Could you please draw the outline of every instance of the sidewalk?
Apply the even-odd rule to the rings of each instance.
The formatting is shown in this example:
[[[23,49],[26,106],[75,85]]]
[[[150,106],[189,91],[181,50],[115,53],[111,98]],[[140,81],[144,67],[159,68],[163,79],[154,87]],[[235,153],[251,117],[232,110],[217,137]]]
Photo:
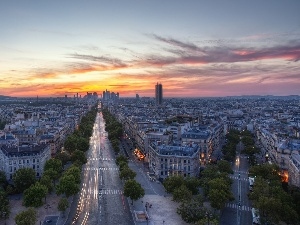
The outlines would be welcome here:
[[[146,204],[148,205],[146,214],[147,214],[149,218],[148,221],[148,225],[188,225],[188,223],[185,223],[177,213],[177,207],[179,207],[179,204],[173,201],[171,196],[166,197],[157,195],[145,195],[144,197],[136,201],[135,200],[132,206],[130,198],[128,201],[134,219],[135,225],[147,225],[146,219],[140,219],[140,222],[136,220],[136,216],[133,214],[139,214],[136,212],[146,212]]]

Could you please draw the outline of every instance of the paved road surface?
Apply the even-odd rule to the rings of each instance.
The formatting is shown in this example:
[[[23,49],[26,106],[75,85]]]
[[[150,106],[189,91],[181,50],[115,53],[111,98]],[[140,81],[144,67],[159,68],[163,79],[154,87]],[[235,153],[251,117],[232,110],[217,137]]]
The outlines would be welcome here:
[[[82,189],[81,190],[77,208],[77,213],[72,224],[81,225],[132,225],[133,223],[131,212],[127,202],[122,191],[122,184],[119,178],[119,173],[118,168],[115,162],[115,156],[107,138],[107,134],[105,131],[105,124],[103,118],[102,113],[98,113],[94,127],[93,135],[90,140],[90,148],[87,154],[88,156],[88,162],[83,167]]]

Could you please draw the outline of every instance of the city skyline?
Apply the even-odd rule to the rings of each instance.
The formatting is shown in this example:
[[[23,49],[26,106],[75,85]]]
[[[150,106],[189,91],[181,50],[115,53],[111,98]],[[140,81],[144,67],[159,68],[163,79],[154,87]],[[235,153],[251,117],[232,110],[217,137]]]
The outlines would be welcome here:
[[[57,1],[37,2],[33,1],[19,2],[7,1],[1,6],[0,13],[2,31],[0,49],[0,95],[27,97],[71,96],[77,93],[82,94],[92,91],[99,93],[108,88],[119,92],[122,97],[132,97],[136,95],[154,97],[153,86],[158,82],[164,85],[164,97],[211,97],[253,95],[300,95],[300,21],[300,2],[296,0],[282,1],[253,1],[249,2],[233,1],[229,2],[219,1],[191,1],[187,4],[181,1],[130,1],[109,2],[99,1],[84,2],[80,1]]]

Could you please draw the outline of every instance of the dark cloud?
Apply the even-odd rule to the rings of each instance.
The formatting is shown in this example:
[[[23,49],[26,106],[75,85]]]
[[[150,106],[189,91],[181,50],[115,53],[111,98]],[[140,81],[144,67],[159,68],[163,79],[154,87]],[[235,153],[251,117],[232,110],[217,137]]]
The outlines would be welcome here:
[[[104,56],[97,56],[89,55],[79,54],[75,53],[77,54],[71,54],[67,57],[69,57],[77,59],[90,61],[94,62],[105,63],[113,65],[116,65],[126,67],[126,64],[121,60],[117,58],[113,58]]]
[[[221,46],[201,47],[189,42],[186,43],[172,38],[166,38],[156,35],[152,35],[154,39],[172,46],[174,48],[169,50],[170,53],[177,54],[178,57],[175,59],[172,57],[162,59],[164,61],[163,65],[170,63],[195,64],[222,63],[246,62],[259,60],[270,59],[276,59],[280,58],[285,60],[294,61],[298,61],[300,58],[300,42],[296,40],[287,42],[285,45],[281,44],[276,46],[261,48]]]

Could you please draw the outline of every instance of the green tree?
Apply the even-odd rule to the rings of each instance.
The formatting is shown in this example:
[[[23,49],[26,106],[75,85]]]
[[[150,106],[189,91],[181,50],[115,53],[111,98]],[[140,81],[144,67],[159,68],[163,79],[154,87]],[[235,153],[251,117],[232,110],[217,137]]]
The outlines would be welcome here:
[[[8,197],[5,191],[4,190],[0,190],[0,217],[5,219],[9,217],[10,212],[9,201]]]
[[[200,185],[200,180],[198,178],[194,177],[187,177],[186,179],[185,177],[184,183],[185,185],[192,193],[194,195],[198,194],[199,189]]]
[[[20,192],[22,192],[36,182],[36,180],[35,171],[31,168],[22,168],[18,170],[13,174],[13,179],[16,189]]]
[[[56,187],[56,192],[58,195],[63,194],[65,194],[67,198],[68,197],[74,195],[80,191],[79,186],[75,179],[73,175],[65,175],[61,177],[59,183]]]
[[[60,174],[55,170],[52,168],[47,169],[45,172],[44,170],[43,176],[47,176],[50,177],[51,181],[52,179],[53,184],[55,184],[55,181],[59,178]]]
[[[128,163],[128,159],[123,155],[121,155],[116,158],[116,163],[119,167],[119,165],[121,162],[125,162],[127,164]]]
[[[44,171],[46,171],[50,169],[52,169],[58,173],[60,175],[62,172],[63,167],[62,166],[62,161],[58,159],[54,158],[50,158],[52,159],[47,160],[44,166]]]
[[[24,192],[23,200],[23,204],[27,207],[38,207],[42,205],[43,205],[43,201],[42,201],[46,196],[48,192],[48,191],[47,187],[43,185],[38,182],[34,183],[36,184],[30,186],[30,188],[26,189]]]
[[[89,143],[88,139],[84,138],[85,137],[80,137],[77,141],[77,149],[84,152],[88,150],[89,148]],[[91,136],[90,134],[88,137]]]
[[[68,175],[72,175],[74,178],[76,183],[79,184],[80,184],[81,180],[81,169],[80,171],[79,167],[73,165],[69,168],[67,168],[69,169],[65,171],[64,176]]]
[[[127,180],[124,185],[124,196],[129,197],[132,201],[132,205],[134,200],[135,201],[141,198],[145,195],[144,189],[142,188],[141,184],[140,184],[134,180]]]
[[[181,185],[181,186],[174,189],[173,192],[173,200],[177,202],[182,202],[189,201],[191,199],[192,195],[192,193],[185,185]]]
[[[221,161],[218,161],[217,166],[218,166],[218,170],[221,172],[226,172],[224,173],[232,174],[233,172],[232,167],[231,169],[231,164],[227,161],[223,160],[219,160]]]
[[[234,198],[231,192],[230,187],[230,186],[224,179],[220,178],[216,178],[208,182],[209,188],[208,197],[211,203],[211,206],[216,209],[220,210],[220,209],[224,208],[225,204],[228,200],[233,200]]]
[[[177,212],[185,222],[189,223],[193,223],[200,220],[200,219],[204,218],[205,214],[205,210],[203,207],[203,199],[201,195],[196,195],[190,200],[192,201],[184,202],[177,208]]]
[[[2,186],[3,187],[7,182],[6,176],[4,171],[1,170],[0,173],[0,186]]]
[[[35,224],[37,220],[37,215],[36,211],[32,208],[26,209],[28,210],[23,211],[16,215],[15,220],[16,224],[19,225],[35,225]]]
[[[64,165],[69,161],[71,160],[71,156],[67,151],[64,151],[57,153],[55,157],[56,159],[61,160],[62,164],[63,165]]]
[[[43,174],[43,175],[40,180],[40,184],[41,184],[47,187],[48,192],[50,193],[53,189],[53,184],[51,179],[50,176]]]
[[[174,190],[184,184],[184,180],[183,176],[171,176],[167,177],[164,181],[163,184],[165,188],[168,193],[173,193]]]
[[[119,174],[120,179],[128,180],[130,179],[134,179],[136,175],[136,173],[128,167],[126,167],[120,171],[120,176]]]
[[[66,151],[67,150],[70,154],[71,153],[76,150],[77,144],[77,136],[73,135],[69,135],[66,139],[64,143],[64,147]]]
[[[69,203],[67,199],[68,198],[61,198],[58,204],[58,210],[62,212],[64,218],[64,216],[65,212],[68,207],[69,207]]]
[[[87,158],[86,157],[85,152],[79,150],[75,150],[72,154],[71,158],[72,162],[78,161],[77,160],[81,162],[81,164],[85,164],[87,162]]]

